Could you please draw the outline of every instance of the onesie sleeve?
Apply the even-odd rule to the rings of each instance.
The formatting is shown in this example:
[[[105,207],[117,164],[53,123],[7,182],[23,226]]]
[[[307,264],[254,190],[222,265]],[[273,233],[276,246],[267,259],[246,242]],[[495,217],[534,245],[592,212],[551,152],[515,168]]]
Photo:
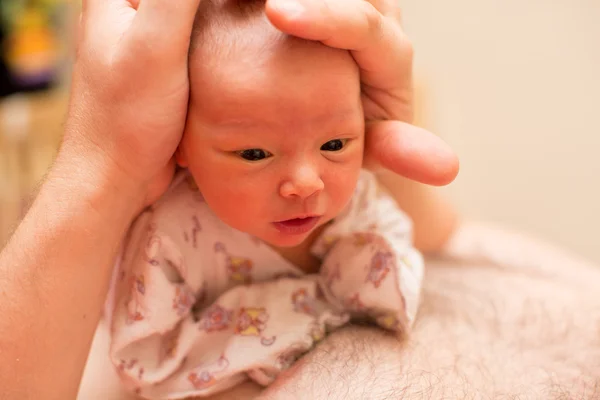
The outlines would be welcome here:
[[[155,384],[164,380],[180,367],[188,351],[186,342],[178,339],[192,333],[194,326],[192,307],[201,305],[203,292],[202,277],[198,278],[196,284],[190,284],[184,277],[184,259],[178,247],[168,235],[158,230],[152,222],[151,212],[146,212],[139,217],[132,227],[127,241],[124,247],[113,287],[108,295],[112,303],[111,322],[111,341],[110,356],[126,386],[133,388]]]
[[[355,199],[347,213],[341,220],[334,223],[314,249],[324,259],[321,274],[322,283],[326,297],[337,308],[350,312],[354,320],[367,320],[387,329],[404,334],[408,334],[417,313],[420,297],[424,265],[422,256],[412,245],[412,222],[399,208],[391,197],[380,189],[374,176],[365,172],[359,182]]]

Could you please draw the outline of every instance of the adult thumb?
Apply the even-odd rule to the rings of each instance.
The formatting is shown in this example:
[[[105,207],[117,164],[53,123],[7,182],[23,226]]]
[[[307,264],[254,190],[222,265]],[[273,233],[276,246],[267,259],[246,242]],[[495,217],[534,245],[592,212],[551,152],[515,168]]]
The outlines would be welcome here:
[[[380,121],[370,123],[367,127],[365,142],[365,162],[367,166],[377,165],[392,171],[409,179],[430,185],[441,186],[449,184],[456,178],[459,168],[459,162],[457,156],[447,144],[435,135],[424,129],[399,121]]]

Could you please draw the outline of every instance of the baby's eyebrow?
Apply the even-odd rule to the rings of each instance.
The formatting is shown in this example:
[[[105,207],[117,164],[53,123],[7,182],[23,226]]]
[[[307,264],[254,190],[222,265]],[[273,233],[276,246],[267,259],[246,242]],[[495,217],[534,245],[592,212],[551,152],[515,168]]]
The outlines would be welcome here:
[[[252,128],[263,127],[271,125],[268,121],[253,120],[245,119],[226,119],[228,120],[215,121],[215,127],[222,128],[228,132],[239,132],[240,129],[248,129]]]
[[[352,118],[354,118],[358,115],[362,115],[358,107],[347,107],[336,110],[333,112],[325,112],[312,118],[312,122],[316,124],[324,124],[330,122],[342,122]]]
[[[220,128],[227,132],[238,133],[242,130],[261,128],[275,128],[281,125],[281,121],[275,120],[255,118],[257,119],[234,118],[230,119],[224,119],[214,122],[215,127]],[[315,125],[325,125],[331,123],[342,122],[361,114],[359,108],[345,108],[331,112],[324,112],[314,116],[306,118],[306,122]]]

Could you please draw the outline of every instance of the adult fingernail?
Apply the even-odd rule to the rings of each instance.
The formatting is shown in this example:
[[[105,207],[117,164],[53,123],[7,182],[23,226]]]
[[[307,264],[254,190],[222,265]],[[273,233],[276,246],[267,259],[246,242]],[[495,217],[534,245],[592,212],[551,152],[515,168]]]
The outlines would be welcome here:
[[[274,8],[286,15],[286,17],[297,17],[304,13],[305,9],[303,5],[298,1],[296,0],[274,0],[272,6]]]

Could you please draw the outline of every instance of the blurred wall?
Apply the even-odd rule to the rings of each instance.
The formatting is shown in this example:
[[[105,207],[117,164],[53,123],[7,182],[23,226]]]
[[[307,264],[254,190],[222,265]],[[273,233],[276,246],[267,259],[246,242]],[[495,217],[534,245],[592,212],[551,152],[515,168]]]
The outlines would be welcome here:
[[[499,222],[528,231],[568,247],[596,261],[600,261],[600,98],[600,0],[453,0],[401,0],[405,28],[415,44],[418,81],[422,87],[420,103],[424,105],[424,124],[447,140],[461,156],[461,173],[456,182],[447,189],[466,217]]]

